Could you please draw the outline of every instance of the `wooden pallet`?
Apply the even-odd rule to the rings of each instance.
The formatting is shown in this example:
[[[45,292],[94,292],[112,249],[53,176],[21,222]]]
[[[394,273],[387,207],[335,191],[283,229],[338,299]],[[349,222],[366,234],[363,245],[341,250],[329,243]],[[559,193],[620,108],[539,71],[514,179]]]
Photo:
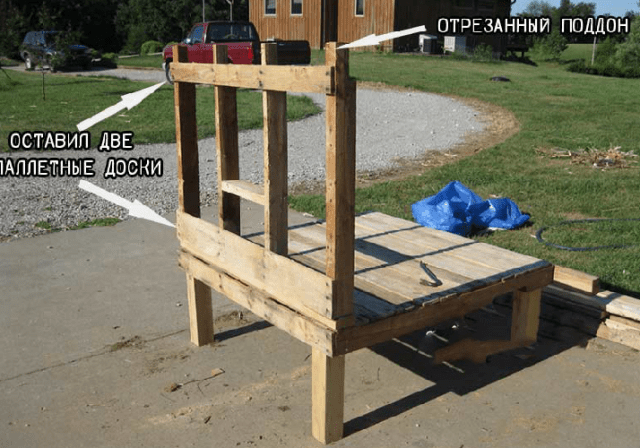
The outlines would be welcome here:
[[[318,67],[271,66],[275,61],[275,45],[262,45],[263,66],[226,66],[226,46],[214,47],[214,64],[188,64],[186,47],[174,46],[177,57],[171,68],[174,81],[179,184],[179,207],[176,226],[181,248],[179,264],[186,270],[192,342],[200,346],[213,341],[211,287],[312,347],[312,434],[321,442],[328,443],[342,438],[344,398],[344,358],[347,353],[458,317],[489,304],[499,294],[515,292],[510,340],[482,341],[462,340],[435,353],[440,361],[466,357],[481,362],[490,354],[529,344],[536,340],[541,288],[552,281],[553,267],[549,263],[378,213],[365,214],[355,219],[355,82],[348,77],[348,52],[329,42],[325,52],[326,65]],[[286,91],[318,92],[326,95],[326,222],[287,228],[287,170]],[[195,102],[195,83],[213,84],[215,93],[216,134],[219,205],[217,226],[200,218],[198,153]],[[261,187],[239,179],[237,118],[235,89],[239,87],[263,89],[265,181]],[[265,210],[265,230],[261,235],[240,236],[240,197],[261,204]]]

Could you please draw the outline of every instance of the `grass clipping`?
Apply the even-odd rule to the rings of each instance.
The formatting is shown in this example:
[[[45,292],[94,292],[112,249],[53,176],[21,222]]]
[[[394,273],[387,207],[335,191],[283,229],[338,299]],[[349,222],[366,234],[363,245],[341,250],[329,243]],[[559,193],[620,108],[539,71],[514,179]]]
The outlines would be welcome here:
[[[601,150],[592,148],[588,148],[575,151],[556,148],[539,148],[535,150],[539,155],[552,158],[568,158],[571,164],[578,165],[589,165],[595,168],[601,169],[614,168],[626,168],[637,167],[638,161],[637,162],[638,155],[631,151],[625,152],[621,151],[621,147],[617,146],[606,150]]]

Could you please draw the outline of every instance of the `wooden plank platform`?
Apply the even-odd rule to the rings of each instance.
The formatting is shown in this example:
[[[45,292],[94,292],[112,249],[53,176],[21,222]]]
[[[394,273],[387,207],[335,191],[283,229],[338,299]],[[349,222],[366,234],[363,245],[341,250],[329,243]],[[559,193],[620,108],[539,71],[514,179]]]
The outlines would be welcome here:
[[[354,326],[338,330],[333,347],[333,355],[347,353],[449,319],[456,318],[488,304],[497,295],[516,290],[536,291],[553,280],[553,267],[550,263],[456,235],[423,227],[417,224],[380,213],[370,213],[356,217],[355,224]],[[290,227],[288,234],[289,257],[324,274],[326,252],[325,245],[325,223],[317,223]],[[425,285],[419,280],[429,278],[419,262],[424,263],[441,283],[438,287]],[[263,234],[250,236],[255,243],[263,244]]]

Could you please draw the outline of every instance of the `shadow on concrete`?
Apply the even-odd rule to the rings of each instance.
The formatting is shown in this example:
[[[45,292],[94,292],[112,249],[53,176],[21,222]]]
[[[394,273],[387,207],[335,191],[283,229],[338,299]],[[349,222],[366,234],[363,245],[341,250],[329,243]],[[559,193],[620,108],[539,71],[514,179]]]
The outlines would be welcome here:
[[[532,347],[516,349],[503,353],[490,356],[485,364],[477,364],[464,360],[434,365],[432,359],[432,352],[444,345],[445,338],[450,343],[469,337],[476,339],[508,339],[510,328],[510,317],[481,310],[468,315],[465,319],[457,322],[460,327],[453,329],[450,324],[435,329],[437,337],[426,335],[426,329],[371,347],[371,351],[433,383],[430,387],[418,391],[346,422],[344,429],[345,437],[389,419],[451,392],[461,396],[477,390],[496,381],[500,380],[571,348],[577,346],[586,346],[590,336],[576,331],[570,340],[544,337],[539,334],[537,343]]]
[[[237,328],[231,329],[215,334],[214,339],[215,342],[222,342],[229,339],[246,334],[256,331],[262,330],[273,326],[272,324],[266,321],[262,320]]]

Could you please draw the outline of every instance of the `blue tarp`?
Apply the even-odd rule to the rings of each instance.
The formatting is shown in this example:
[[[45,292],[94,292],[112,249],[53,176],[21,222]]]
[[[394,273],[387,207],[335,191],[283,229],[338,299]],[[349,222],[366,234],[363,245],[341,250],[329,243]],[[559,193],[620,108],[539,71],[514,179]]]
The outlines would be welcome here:
[[[412,213],[415,220],[421,225],[462,235],[468,235],[474,227],[479,228],[494,228],[511,229],[519,227],[528,220],[529,216],[521,213],[517,205],[511,200],[507,198],[492,199],[484,200],[460,182],[452,181],[436,194],[412,204]]]

